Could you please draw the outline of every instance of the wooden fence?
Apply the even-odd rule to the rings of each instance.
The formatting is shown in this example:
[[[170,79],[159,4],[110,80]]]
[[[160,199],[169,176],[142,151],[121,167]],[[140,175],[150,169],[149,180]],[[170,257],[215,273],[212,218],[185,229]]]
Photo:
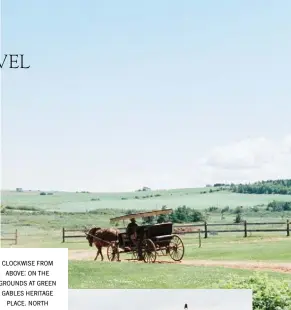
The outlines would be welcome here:
[[[290,237],[290,221],[286,220],[285,222],[261,222],[251,223],[244,221],[241,223],[210,223],[212,224],[206,222],[202,224],[176,226],[173,227],[177,229],[179,227],[184,229],[187,228],[196,227],[196,228],[200,227],[201,231],[204,235],[204,238],[208,238],[210,234],[211,235],[216,235],[219,233],[238,233],[242,232],[244,237],[248,237],[248,233],[257,232],[286,232],[286,236]],[[184,233],[188,234],[193,233],[197,233],[197,231],[187,231]],[[258,228],[254,226],[268,226],[268,228]],[[222,229],[212,229],[212,227],[222,227]],[[225,228],[229,226],[233,226],[230,230]],[[274,228],[274,226],[279,226],[281,227]]]
[[[1,237],[0,241],[2,242],[3,241],[13,241],[15,245],[17,245],[18,239],[18,232],[16,228],[15,232],[11,233],[6,233],[1,231]],[[4,237],[7,236],[9,237]]]
[[[290,237],[290,223],[288,219],[287,221],[283,222],[272,222],[250,223],[246,221],[239,223],[208,223],[206,222],[202,224],[175,225],[173,227],[174,233],[179,235],[190,234],[204,234],[204,238],[207,238],[212,235],[216,235],[219,233],[242,233],[244,237],[248,237],[249,233],[256,232],[286,232],[286,236]],[[66,242],[66,239],[79,238],[83,238],[85,242],[85,232],[88,232],[89,229],[85,228],[81,229],[68,229],[62,228],[62,243]],[[118,228],[121,232],[125,230],[125,228]],[[212,227],[218,227],[218,229],[212,229]],[[257,226],[261,227],[263,228],[258,228]],[[228,227],[232,227],[229,230]],[[276,228],[273,226],[277,226]]]

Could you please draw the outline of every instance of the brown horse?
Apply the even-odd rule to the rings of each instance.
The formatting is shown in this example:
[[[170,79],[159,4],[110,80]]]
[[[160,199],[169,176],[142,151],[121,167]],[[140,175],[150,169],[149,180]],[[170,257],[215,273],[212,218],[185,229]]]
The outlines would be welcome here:
[[[118,240],[118,237],[119,231],[115,229],[111,228],[102,229],[99,227],[95,227],[90,229],[87,235],[86,239],[88,240],[90,248],[94,243],[97,249],[97,253],[95,259],[96,261],[100,253],[101,256],[101,260],[103,261],[102,247],[108,247],[111,242],[114,242]],[[95,236],[96,238],[92,237]]]

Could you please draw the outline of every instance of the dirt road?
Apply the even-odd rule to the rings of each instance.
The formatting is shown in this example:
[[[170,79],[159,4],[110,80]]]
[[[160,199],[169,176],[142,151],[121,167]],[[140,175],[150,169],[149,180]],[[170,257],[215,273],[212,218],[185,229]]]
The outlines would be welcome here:
[[[155,263],[166,264],[175,264],[195,266],[206,266],[204,267],[210,266],[230,268],[251,270],[270,271],[291,274],[291,263],[272,263],[260,261],[259,262],[255,261],[231,261],[215,260],[217,261],[209,260],[183,260],[182,262],[164,261],[159,260]],[[73,250],[69,250],[69,260],[82,260],[93,261],[96,254],[95,251]],[[104,254],[104,261],[108,261],[105,252]],[[100,261],[100,255],[97,262]],[[141,263],[139,262],[133,262],[130,263]]]

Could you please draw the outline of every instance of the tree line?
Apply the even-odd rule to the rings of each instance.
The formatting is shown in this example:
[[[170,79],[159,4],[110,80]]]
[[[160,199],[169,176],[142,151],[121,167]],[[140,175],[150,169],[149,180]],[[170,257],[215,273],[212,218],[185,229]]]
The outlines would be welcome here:
[[[182,206],[173,210],[171,214],[166,215],[162,214],[157,217],[157,223],[161,223],[169,221],[173,223],[189,223],[202,222],[206,220],[206,215],[202,212],[186,206]],[[246,209],[241,206],[231,209],[227,206],[221,209],[217,207],[211,207],[205,210],[208,212],[213,213],[219,212],[222,215],[226,213],[234,214],[234,223],[240,223],[243,219],[243,215],[245,211],[259,212],[259,208],[257,207],[248,208]],[[273,212],[291,211],[291,202],[277,201],[273,201],[264,206],[265,210]],[[147,217],[143,219],[143,224],[153,224],[155,221],[155,217]],[[165,205],[162,210],[166,209]]]
[[[250,184],[237,184],[239,185],[231,184],[229,187],[230,191],[237,193],[250,194],[272,194],[291,195],[291,179],[281,179],[277,180],[270,180],[257,182]]]

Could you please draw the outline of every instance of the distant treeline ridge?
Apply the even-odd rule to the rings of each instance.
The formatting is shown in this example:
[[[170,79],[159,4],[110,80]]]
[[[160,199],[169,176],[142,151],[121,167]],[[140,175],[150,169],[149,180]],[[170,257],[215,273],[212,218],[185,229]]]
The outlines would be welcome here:
[[[214,184],[214,187],[224,187],[224,188],[236,193],[251,194],[272,194],[291,195],[291,179],[280,179],[276,180],[273,180],[261,181],[253,183],[247,184],[230,184],[218,183]]]

